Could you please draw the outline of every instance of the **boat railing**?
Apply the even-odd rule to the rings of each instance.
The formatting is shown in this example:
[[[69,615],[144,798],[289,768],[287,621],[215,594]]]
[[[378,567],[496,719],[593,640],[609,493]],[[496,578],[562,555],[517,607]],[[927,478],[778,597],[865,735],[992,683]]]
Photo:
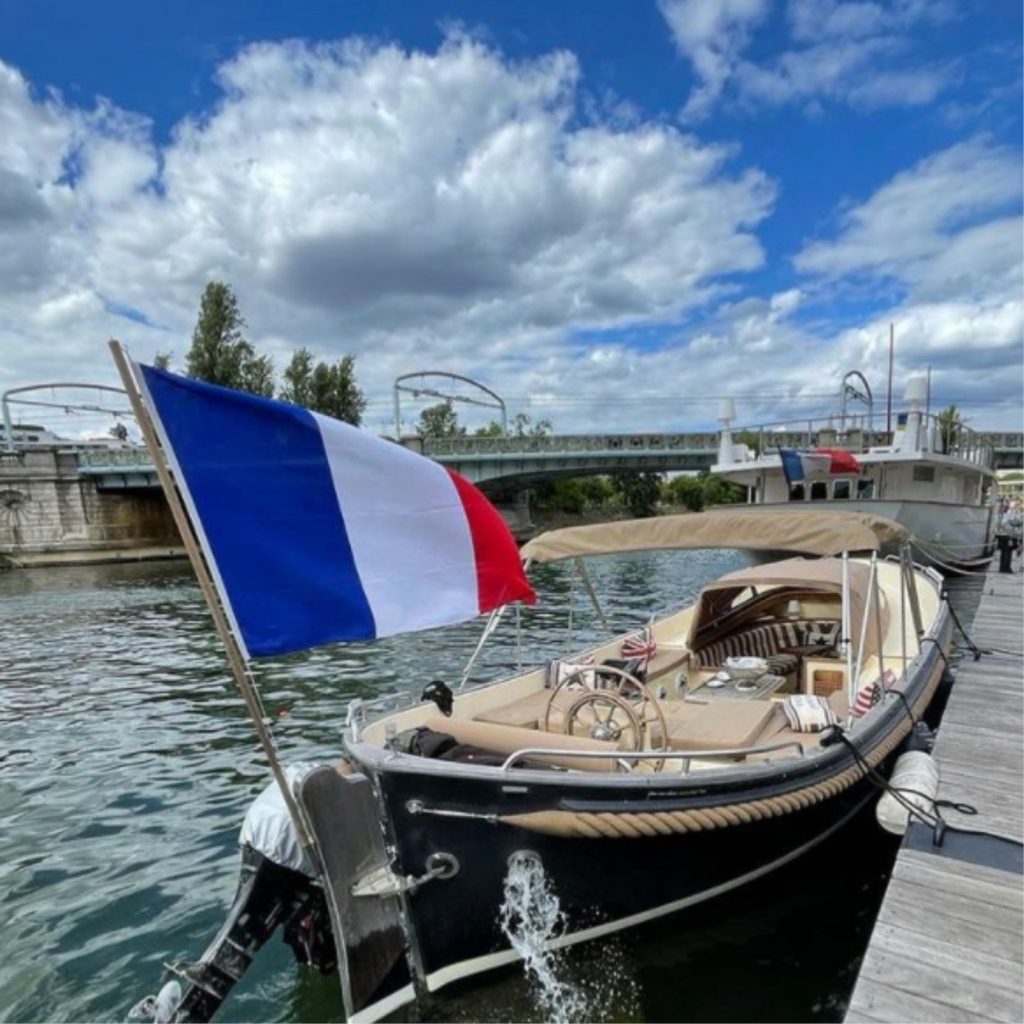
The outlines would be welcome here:
[[[951,456],[985,468],[994,466],[994,452],[990,438],[975,431],[958,421],[951,421],[945,416],[918,412],[900,413],[896,431],[876,430],[865,415],[839,415],[803,420],[776,421],[732,428],[733,439],[754,448],[754,456],[773,453],[779,448],[836,448],[864,454],[871,449],[889,449],[899,446],[899,438],[911,415],[918,418],[916,450]]]
[[[804,749],[801,743],[795,740],[787,740],[753,747],[723,748],[708,750],[652,750],[630,751],[582,750],[575,748],[527,747],[519,749],[508,756],[501,766],[501,772],[510,771],[519,760],[529,756],[615,760],[620,761],[680,761],[679,774],[689,774],[691,761],[725,758],[743,758],[777,751],[792,747],[796,749],[798,756],[803,756]]]

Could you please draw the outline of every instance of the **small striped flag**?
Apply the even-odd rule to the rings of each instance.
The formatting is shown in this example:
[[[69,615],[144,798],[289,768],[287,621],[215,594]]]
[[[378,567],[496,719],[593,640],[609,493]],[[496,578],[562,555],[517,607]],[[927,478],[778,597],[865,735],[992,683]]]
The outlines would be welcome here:
[[[648,663],[657,653],[657,644],[650,626],[643,629],[625,638],[621,645],[621,657],[626,658],[641,658]]]
[[[862,717],[881,701],[884,694],[896,681],[895,673],[890,669],[886,669],[883,675],[877,679],[865,685],[857,694],[850,710],[853,717],[858,718]]]

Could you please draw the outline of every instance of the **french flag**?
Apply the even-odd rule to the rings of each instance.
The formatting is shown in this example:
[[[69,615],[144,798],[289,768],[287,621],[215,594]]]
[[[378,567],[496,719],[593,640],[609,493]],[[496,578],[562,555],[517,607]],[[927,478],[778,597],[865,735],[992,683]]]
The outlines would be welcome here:
[[[500,514],[471,483],[437,463],[349,425],[296,406],[183,377],[148,366],[134,366],[141,391],[228,614],[248,656],[271,656],[331,642],[371,639],[461,622],[516,600],[534,603],[535,595],[524,575],[516,543]]]
[[[789,482],[801,481],[810,476],[859,474],[861,470],[860,464],[852,453],[837,449],[817,449],[813,451],[802,451],[780,448],[779,452],[785,476]]]

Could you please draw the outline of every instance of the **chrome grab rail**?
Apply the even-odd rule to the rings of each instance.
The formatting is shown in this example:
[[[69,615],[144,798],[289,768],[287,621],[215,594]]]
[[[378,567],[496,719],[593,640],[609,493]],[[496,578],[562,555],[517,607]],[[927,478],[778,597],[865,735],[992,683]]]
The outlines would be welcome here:
[[[796,747],[801,757],[805,753],[800,741],[788,740],[751,748],[722,748],[711,750],[678,750],[668,749],[637,751],[586,750],[543,747],[522,748],[512,753],[501,766],[501,772],[509,771],[515,762],[528,755],[545,755],[566,758],[584,758],[620,760],[678,760],[686,763],[686,769],[680,769],[681,774],[687,772],[692,759],[707,759],[723,757],[742,757]]]

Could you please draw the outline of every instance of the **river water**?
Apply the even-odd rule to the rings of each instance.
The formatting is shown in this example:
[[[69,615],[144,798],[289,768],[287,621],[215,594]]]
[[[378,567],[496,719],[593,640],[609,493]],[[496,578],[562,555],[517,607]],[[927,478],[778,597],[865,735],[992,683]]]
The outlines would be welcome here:
[[[135,1001],[159,988],[163,961],[197,957],[222,922],[237,880],[237,835],[247,805],[269,780],[241,700],[230,679],[214,630],[188,566],[179,562],[40,569],[0,574],[0,1021],[121,1021]],[[611,940],[567,951],[557,966],[562,980],[587,995],[590,1019],[649,1021],[841,1020],[896,848],[868,813],[807,856],[753,885]],[[334,758],[347,701],[401,688],[417,691],[435,676],[455,682],[479,636],[480,622],[380,642],[327,648],[260,664],[259,682],[285,761]],[[707,580],[745,563],[736,552],[682,552],[612,558],[595,563],[595,581],[616,628],[635,628],[650,611],[686,601]],[[278,936],[262,951],[217,1018],[226,1021],[342,1021],[337,982],[295,965]],[[478,676],[486,679],[566,650],[566,611],[573,585],[566,569],[549,565],[534,574],[541,605],[522,614],[520,643],[510,620],[492,640]],[[440,994],[427,1019],[472,1021],[543,1020],[542,1010],[520,967],[513,967]],[[577,593],[574,646],[600,635]],[[622,873],[639,870],[624,847]]]

